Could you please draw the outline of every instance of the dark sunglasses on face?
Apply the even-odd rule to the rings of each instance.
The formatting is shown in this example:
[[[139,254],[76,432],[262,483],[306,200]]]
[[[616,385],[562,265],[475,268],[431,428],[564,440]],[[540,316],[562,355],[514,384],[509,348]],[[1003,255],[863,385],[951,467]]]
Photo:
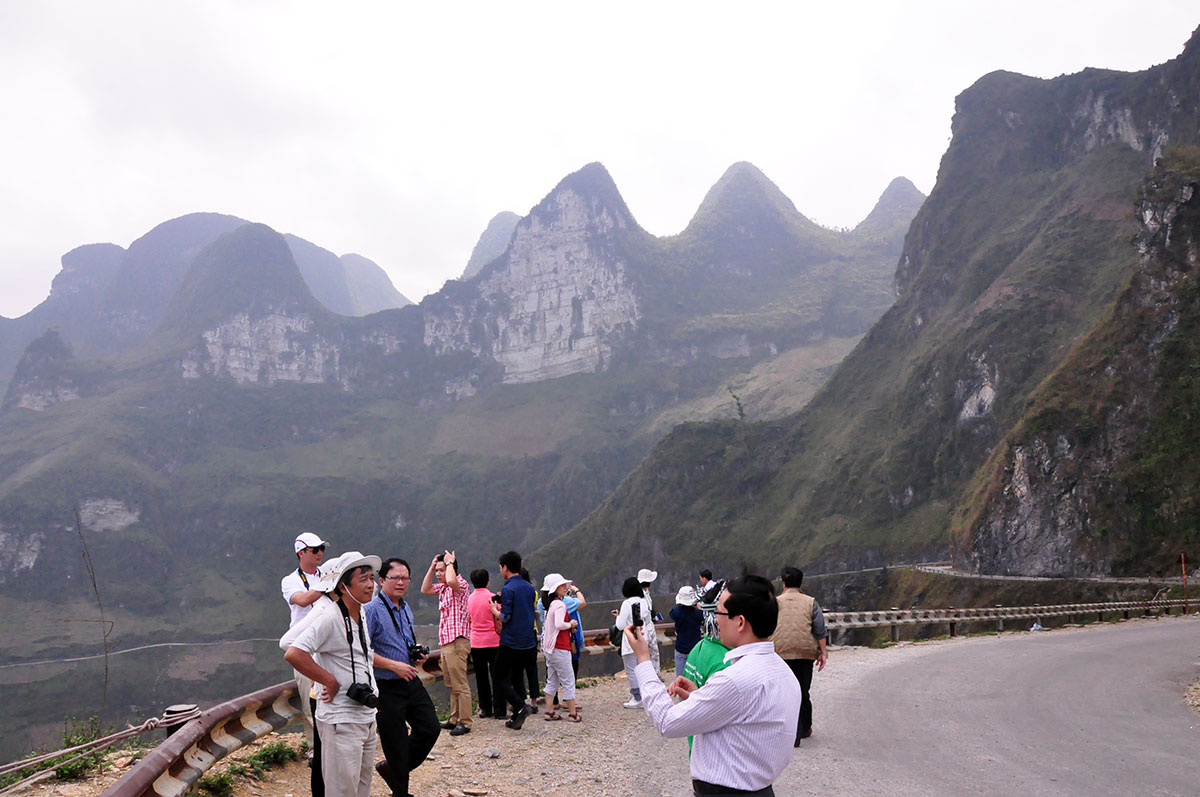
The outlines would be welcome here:
[[[310,547],[307,550],[313,553],[324,552],[326,548],[325,544],[320,546]]]

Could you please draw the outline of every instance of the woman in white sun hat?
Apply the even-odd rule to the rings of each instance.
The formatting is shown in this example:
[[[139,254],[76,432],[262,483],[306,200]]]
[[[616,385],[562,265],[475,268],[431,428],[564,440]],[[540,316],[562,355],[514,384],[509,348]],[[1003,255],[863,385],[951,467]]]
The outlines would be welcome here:
[[[576,621],[568,617],[563,599],[571,582],[558,573],[550,573],[544,578],[542,599],[545,610],[542,638],[542,649],[545,657],[547,674],[545,692],[548,697],[556,692],[569,712],[567,719],[576,722],[581,722],[581,716],[575,707],[575,680],[570,651],[570,633],[577,625]],[[554,708],[550,708],[544,717],[546,721],[563,719]]]

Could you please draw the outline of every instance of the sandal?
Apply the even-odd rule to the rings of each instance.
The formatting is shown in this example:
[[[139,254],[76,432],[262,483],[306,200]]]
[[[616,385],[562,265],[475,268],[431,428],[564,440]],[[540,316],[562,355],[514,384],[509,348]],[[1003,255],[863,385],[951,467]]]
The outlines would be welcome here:
[[[572,713],[568,714],[567,719],[572,722],[578,723],[582,721],[579,711]]]
[[[552,712],[546,714],[543,719],[546,721],[554,721],[561,720],[562,716],[552,711]]]

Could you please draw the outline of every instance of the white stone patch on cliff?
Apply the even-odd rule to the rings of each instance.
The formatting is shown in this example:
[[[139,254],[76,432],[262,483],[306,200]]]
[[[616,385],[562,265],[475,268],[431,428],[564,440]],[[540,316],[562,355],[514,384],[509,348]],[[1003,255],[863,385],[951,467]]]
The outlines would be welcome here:
[[[127,507],[121,500],[110,498],[88,498],[79,504],[80,520],[84,529],[95,532],[118,531],[136,524],[140,519],[140,511]]]
[[[226,375],[240,383],[273,384],[277,382],[338,383],[338,368],[340,352],[337,346],[319,336],[308,334],[314,322],[308,316],[292,316],[276,313],[253,319],[243,312],[222,324],[203,333],[203,351],[194,352],[180,363],[183,378],[198,378],[203,374],[214,376]]]
[[[1077,119],[1086,120],[1088,125],[1083,134],[1085,150],[1090,151],[1098,147],[1115,142],[1123,143],[1140,152],[1145,148],[1133,119],[1131,109],[1127,107],[1110,109],[1105,107],[1105,95],[1100,95],[1087,102],[1076,114]]]
[[[641,313],[623,262],[592,246],[622,224],[605,208],[573,191],[565,189],[552,196],[553,210],[531,214],[517,229],[511,242],[506,269],[489,270],[477,286],[483,310],[453,306],[435,313],[426,313],[424,341],[433,352],[462,351],[490,355],[504,367],[504,383],[529,383],[573,374],[605,370],[611,360],[614,338],[635,327]]]
[[[976,372],[976,378],[970,381],[960,380],[956,383],[955,398],[961,402],[958,417],[959,423],[983,417],[990,414],[995,401],[998,372],[995,367],[989,367],[984,355],[969,354],[969,358]]]
[[[77,390],[72,386],[61,386],[56,388],[34,389],[21,393],[16,403],[17,407],[38,411],[43,411],[56,404],[80,398]]]
[[[41,551],[45,536],[42,532],[19,534],[0,523],[0,583],[4,583],[9,576],[17,575],[21,570],[29,570],[34,566]]]

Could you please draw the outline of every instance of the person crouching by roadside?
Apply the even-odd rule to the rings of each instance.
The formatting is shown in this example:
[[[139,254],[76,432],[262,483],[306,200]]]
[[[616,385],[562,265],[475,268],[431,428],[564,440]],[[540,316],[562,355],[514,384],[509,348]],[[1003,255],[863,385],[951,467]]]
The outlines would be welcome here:
[[[321,693],[315,719],[321,742],[321,769],[326,797],[369,797],[377,744],[376,707],[379,703],[378,692],[371,666],[374,657],[362,607],[372,599],[374,591],[374,572],[380,568],[380,557],[348,552],[333,561],[320,583],[320,589],[337,602],[314,610],[284,638],[292,635],[284,657],[293,668],[319,685]]]
[[[556,572],[546,575],[543,585],[545,616],[542,633],[542,650],[546,660],[547,678],[545,691],[547,695],[557,694],[569,712],[567,718],[574,722],[581,722],[581,717],[575,706],[575,676],[571,660],[571,645],[570,634],[578,626],[577,621],[569,618],[564,600],[571,582]],[[548,708],[544,719],[548,721],[562,719],[554,708]]]
[[[669,613],[675,625],[674,659],[676,676],[683,675],[688,655],[701,638],[702,615],[697,606],[697,598],[695,590],[692,586],[683,586],[676,595],[676,604]]]
[[[505,717],[505,705],[502,692],[497,683],[496,661],[500,642],[500,631],[502,624],[500,620],[499,597],[488,589],[490,574],[486,569],[481,568],[471,571],[470,577],[474,590],[468,598],[467,608],[470,621],[470,655],[475,668],[480,718]]]
[[[643,626],[650,621],[649,609],[644,596],[642,587],[637,577],[630,576],[622,585],[623,603],[617,612],[615,624],[619,629],[624,630],[632,625]],[[637,709],[642,707],[641,693],[635,672],[637,659],[627,637],[623,636],[621,650],[624,669],[629,682],[630,700],[623,704],[625,708]]]

